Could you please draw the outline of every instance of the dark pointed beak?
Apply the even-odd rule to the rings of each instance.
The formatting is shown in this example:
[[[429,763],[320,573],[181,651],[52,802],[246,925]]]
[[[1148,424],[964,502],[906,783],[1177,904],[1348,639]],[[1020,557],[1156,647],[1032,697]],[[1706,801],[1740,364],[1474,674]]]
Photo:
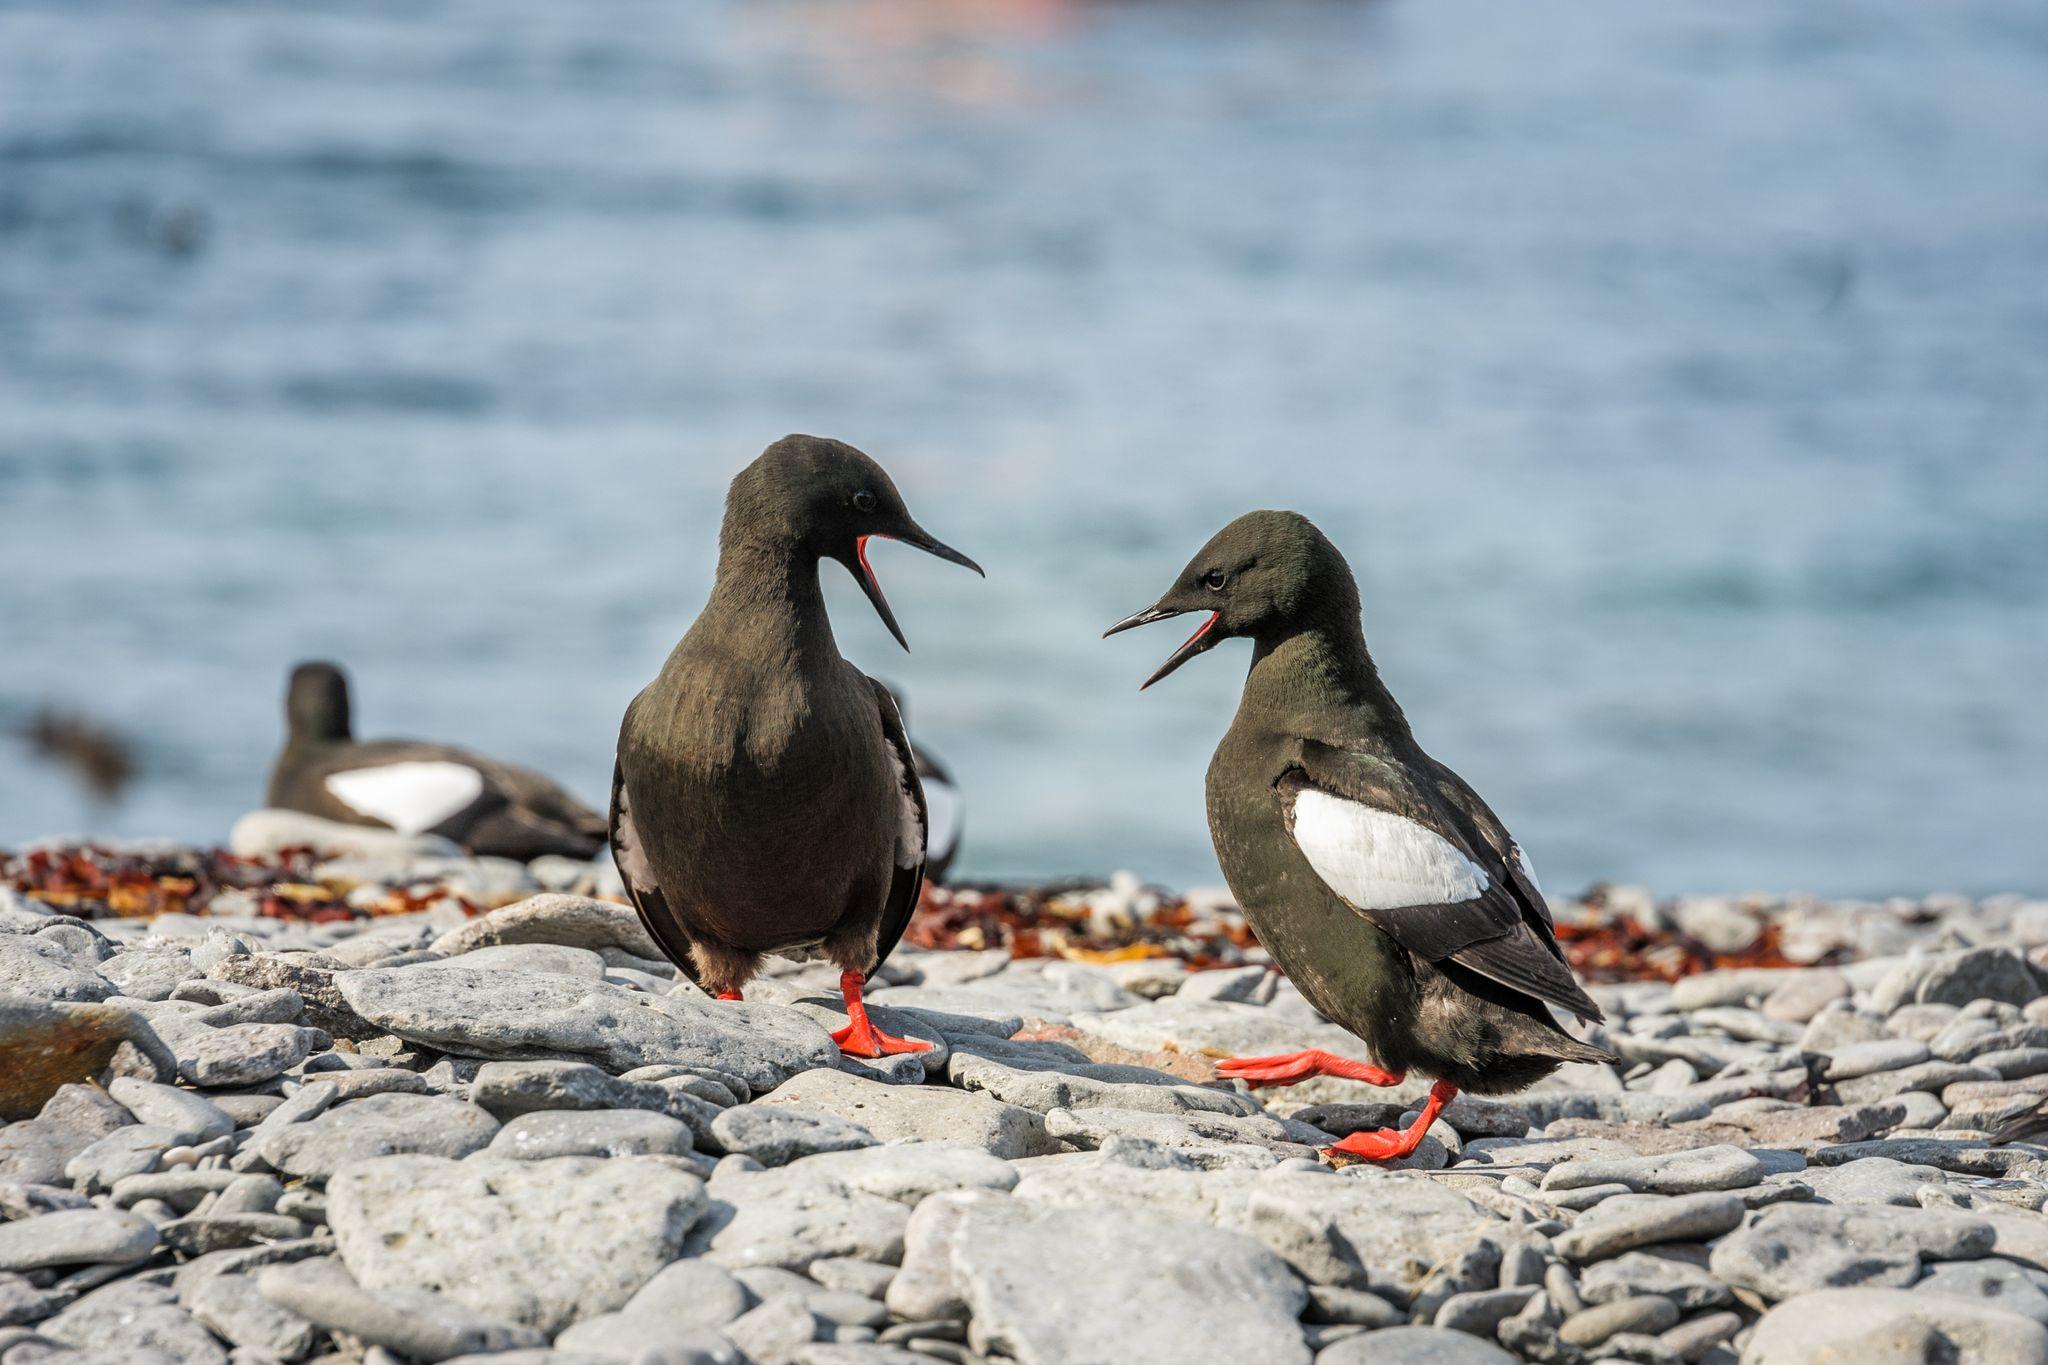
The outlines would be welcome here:
[[[941,559],[964,567],[985,578],[985,572],[977,563],[964,554],[931,536],[913,522],[907,530],[894,536],[884,536],[912,546]]]
[[[884,595],[867,557],[867,545],[872,536],[859,536],[855,542],[855,556],[858,568],[857,580],[883,622],[900,646],[909,652],[909,645]],[[880,536],[913,546],[944,560],[961,565],[985,577],[984,571],[970,558],[933,537],[913,523],[900,534]]]
[[[1190,659],[1212,648],[1222,637],[1214,630],[1220,614],[1212,611],[1200,628],[1165,660],[1159,668],[1139,686],[1142,691],[1169,675]],[[1155,605],[1124,618],[1106,630],[1103,638],[1129,629],[1186,614],[1187,608],[1166,608]]]

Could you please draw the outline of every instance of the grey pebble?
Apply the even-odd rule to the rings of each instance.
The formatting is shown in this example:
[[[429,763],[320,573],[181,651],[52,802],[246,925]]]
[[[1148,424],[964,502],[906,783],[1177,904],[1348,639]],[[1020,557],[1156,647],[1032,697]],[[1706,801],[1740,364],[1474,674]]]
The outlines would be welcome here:
[[[523,1160],[539,1160],[562,1156],[682,1155],[692,1150],[692,1136],[688,1126],[664,1114],[640,1110],[537,1111],[514,1118],[502,1126],[485,1149],[493,1155]]]
[[[50,1213],[24,1221],[0,1224],[0,1271],[27,1271],[48,1267],[84,1264],[126,1264],[145,1259],[160,1242],[157,1227],[130,1212],[110,1209],[83,1209]]]
[[[876,1145],[876,1137],[863,1126],[834,1115],[795,1107],[748,1104],[725,1109],[711,1123],[712,1136],[722,1151],[747,1155],[767,1166],[777,1166],[820,1153],[850,1151]]]
[[[200,1143],[235,1132],[235,1122],[231,1115],[204,1097],[176,1086],[153,1083],[129,1077],[118,1077],[109,1084],[107,1093],[131,1113],[138,1123],[157,1126],[172,1131],[183,1143]]]

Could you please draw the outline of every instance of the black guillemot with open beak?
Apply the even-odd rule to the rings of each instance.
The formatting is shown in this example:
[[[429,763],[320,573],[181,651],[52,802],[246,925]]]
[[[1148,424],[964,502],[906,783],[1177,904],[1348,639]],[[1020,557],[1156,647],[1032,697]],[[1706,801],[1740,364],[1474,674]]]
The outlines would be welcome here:
[[[606,820],[545,775],[453,746],[412,740],[359,741],[353,738],[349,686],[343,671],[331,662],[307,662],[292,670],[286,697],[287,737],[271,775],[266,804],[344,823],[445,836],[473,853],[527,860],[550,854],[588,860],[606,844]]]
[[[1393,1160],[1409,1156],[1457,1090],[1497,1093],[1525,1088],[1567,1062],[1611,1062],[1611,1054],[1567,1035],[1549,1012],[1554,1005],[1590,1023],[1603,1018],[1564,960],[1529,861],[1493,812],[1459,776],[1424,753],[1366,649],[1354,576],[1336,547],[1299,514],[1261,510],[1236,519],[1201,549],[1158,603],[1111,626],[1109,634],[1179,615],[1206,611],[1205,624],[1146,681],[1147,687],[1228,637],[1252,639],[1253,657],[1238,710],[1207,771],[1207,810],[1215,850],[1229,886],[1264,946],[1316,1010],[1364,1040],[1378,1066],[1317,1051],[1223,1062],[1218,1071],[1257,1084],[1290,1084],[1324,1074],[1392,1086],[1413,1069],[1436,1079],[1418,1116],[1406,1129],[1353,1133],[1331,1149],[1354,1158]]]
[[[870,539],[894,539],[980,573],[979,566],[919,527],[881,466],[843,442],[795,434],[775,443],[733,480],[727,497],[715,583],[705,607],[655,679],[627,708],[620,734],[612,797],[611,841],[629,894],[654,940],[704,991],[735,1000],[765,954],[821,954],[839,966],[849,1025],[833,1034],[844,1052],[865,1057],[930,1049],[930,1043],[893,1037],[872,1026],[861,999],[865,982],[899,939],[918,901],[926,855],[928,814],[904,725],[886,689],[840,656],[821,592],[818,562],[835,558],[852,572],[894,638],[908,647],[866,558]]]

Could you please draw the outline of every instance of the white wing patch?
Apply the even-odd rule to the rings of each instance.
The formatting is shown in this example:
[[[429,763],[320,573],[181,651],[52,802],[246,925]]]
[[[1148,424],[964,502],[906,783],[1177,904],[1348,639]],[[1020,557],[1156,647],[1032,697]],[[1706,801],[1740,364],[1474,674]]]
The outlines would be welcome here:
[[[1539,895],[1543,895],[1538,877],[1525,851],[1519,844],[1514,844],[1512,850],[1522,873]]]
[[[963,802],[957,790],[949,783],[936,779],[926,779],[924,785],[929,827],[927,841],[928,856],[935,861],[943,860],[952,854],[961,832]]]
[[[896,858],[896,865],[903,868],[915,867],[925,861],[926,833],[919,809],[914,786],[918,779],[905,768],[902,755],[894,743],[888,743],[886,747],[898,785],[900,805]]]
[[[482,774],[470,766],[450,761],[410,761],[340,772],[326,777],[324,785],[330,794],[357,813],[381,821],[400,833],[415,834],[431,829],[475,802],[484,789]]]
[[[630,888],[654,888],[659,884],[643,848],[631,812],[629,794],[624,782],[619,782],[617,790],[617,818],[613,841],[615,865]]]
[[[1482,894],[1490,884],[1487,875],[1448,840],[1408,818],[1315,790],[1302,790],[1294,805],[1294,838],[1314,870],[1340,897],[1363,911],[1465,902]]]

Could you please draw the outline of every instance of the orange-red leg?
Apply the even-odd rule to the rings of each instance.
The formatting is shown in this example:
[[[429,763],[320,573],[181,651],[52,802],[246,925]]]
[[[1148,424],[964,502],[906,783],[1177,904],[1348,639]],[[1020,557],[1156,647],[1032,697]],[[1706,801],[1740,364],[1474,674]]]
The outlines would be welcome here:
[[[846,1055],[869,1058],[895,1054],[925,1052],[934,1046],[928,1041],[896,1037],[877,1029],[870,1020],[863,999],[864,978],[861,973],[848,971],[841,974],[841,990],[849,1018],[848,1025],[832,1033],[833,1039]]]
[[[1427,1100],[1415,1120],[1404,1130],[1385,1129],[1351,1134],[1324,1150],[1373,1161],[1396,1160],[1407,1157],[1414,1152],[1445,1105],[1458,1091],[1449,1082],[1437,1081],[1430,1089]]]
[[[1326,1075],[1362,1081],[1372,1085],[1386,1086],[1398,1084],[1405,1078],[1405,1072],[1392,1072],[1369,1063],[1360,1062],[1318,1049],[1312,1049],[1292,1054],[1226,1060],[1217,1063],[1217,1071],[1224,1077],[1245,1080],[1254,1086],[1285,1086]]]
[[[718,993],[715,998],[721,1001],[743,1001],[743,996],[740,990],[735,989]]]

